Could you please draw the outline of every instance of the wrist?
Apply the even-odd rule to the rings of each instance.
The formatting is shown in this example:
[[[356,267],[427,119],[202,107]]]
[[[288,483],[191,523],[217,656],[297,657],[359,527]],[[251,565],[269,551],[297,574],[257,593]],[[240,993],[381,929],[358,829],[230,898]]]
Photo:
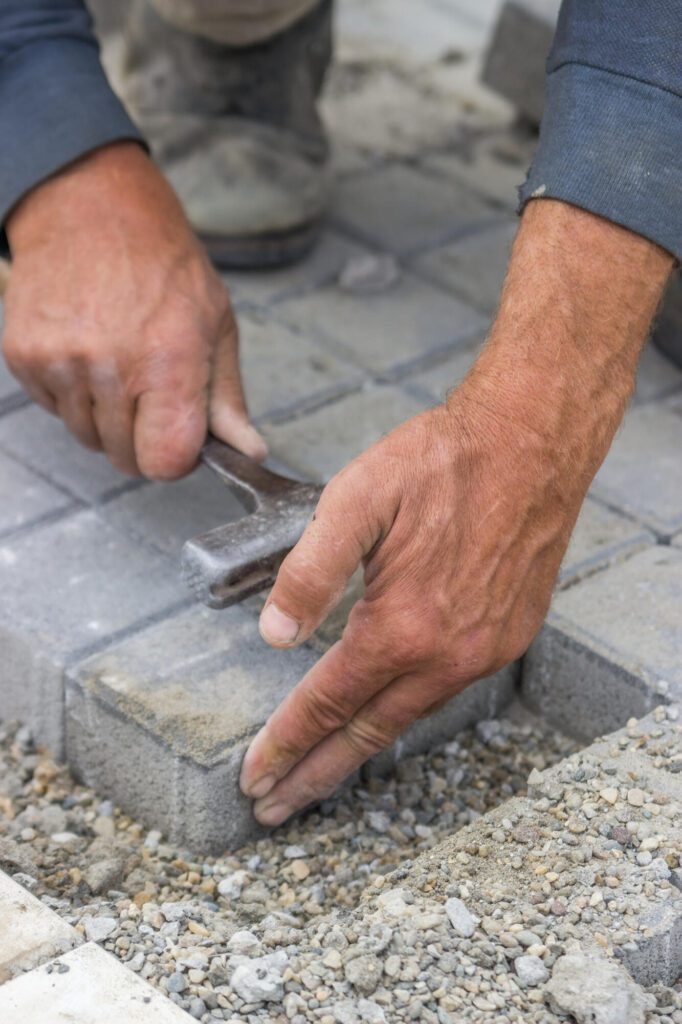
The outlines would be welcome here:
[[[144,150],[137,142],[121,141],[104,146],[85,155],[37,185],[20,200],[7,217],[5,227],[13,257],[40,244],[56,231],[91,232],[104,212],[125,216],[125,211],[131,200],[136,205],[134,194],[145,180],[151,178],[155,186],[162,177]],[[131,189],[131,183],[135,183],[137,188]],[[147,185],[152,199],[152,189]]]
[[[578,450],[590,480],[605,455],[633,390],[638,359],[673,264],[672,256],[644,238],[570,205],[545,199],[528,203],[514,247],[497,317],[489,339],[471,374],[449,401],[458,404],[470,397],[507,431],[513,426],[512,444],[520,431],[534,435],[557,453],[570,448],[572,459]]]

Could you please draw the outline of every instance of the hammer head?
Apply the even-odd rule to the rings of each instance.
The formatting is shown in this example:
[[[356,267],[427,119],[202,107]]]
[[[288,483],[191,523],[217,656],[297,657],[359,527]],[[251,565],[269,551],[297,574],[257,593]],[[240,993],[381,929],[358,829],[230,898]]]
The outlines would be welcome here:
[[[211,438],[202,451],[202,461],[218,474],[245,507],[245,516],[190,540],[184,546],[182,554],[182,573],[199,600],[213,608],[225,608],[272,585],[283,558],[297,542],[315,510],[321,491],[319,486],[291,480],[270,472],[223,443]]]

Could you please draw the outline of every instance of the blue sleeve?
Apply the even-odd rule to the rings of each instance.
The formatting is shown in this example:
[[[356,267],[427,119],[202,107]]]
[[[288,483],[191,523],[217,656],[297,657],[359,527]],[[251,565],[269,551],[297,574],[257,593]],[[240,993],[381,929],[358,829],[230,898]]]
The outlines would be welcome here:
[[[34,186],[82,155],[109,142],[126,139],[143,140],[109,85],[102,68],[89,14],[80,0],[0,0],[0,225],[17,202]]]
[[[538,150],[520,195],[520,210],[530,198],[544,197],[562,200],[598,214],[645,236],[682,259],[682,7],[679,0],[564,0],[547,70],[546,102]]]

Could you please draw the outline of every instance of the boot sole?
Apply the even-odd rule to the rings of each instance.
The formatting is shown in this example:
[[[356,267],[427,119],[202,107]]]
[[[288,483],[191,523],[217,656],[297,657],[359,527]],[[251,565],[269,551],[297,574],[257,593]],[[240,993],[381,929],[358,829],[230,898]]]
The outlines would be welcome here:
[[[200,232],[199,236],[215,266],[222,270],[267,270],[281,268],[302,260],[310,251],[319,237],[321,222],[317,220],[289,231],[264,233],[257,236],[231,236],[209,235]]]

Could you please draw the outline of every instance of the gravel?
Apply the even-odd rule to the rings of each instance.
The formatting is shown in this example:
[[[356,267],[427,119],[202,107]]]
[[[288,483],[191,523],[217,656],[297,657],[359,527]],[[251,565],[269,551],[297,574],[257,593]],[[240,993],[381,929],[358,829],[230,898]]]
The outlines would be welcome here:
[[[507,718],[477,726],[431,754],[403,761],[388,778],[368,777],[308,814],[234,854],[199,859],[146,828],[74,781],[13,724],[0,725],[0,865],[89,938],[99,942],[203,1024],[272,1021],[281,1024],[347,1024],[410,1021],[439,1024],[460,1022],[559,1022],[561,994],[558,981],[554,1012],[547,1003],[562,955],[575,955],[568,889],[544,865],[541,880],[555,924],[527,905],[482,912],[466,885],[452,884],[442,891],[419,867],[433,847],[505,801],[543,783],[542,770],[576,751],[576,745],[518,710]],[[662,875],[673,867],[667,843],[651,828],[639,836],[630,820],[651,813],[646,794],[641,805],[615,783],[616,799],[600,801],[612,819],[611,840],[632,859],[650,853],[645,869],[651,885],[671,885]],[[608,892],[608,878],[600,886],[581,845],[591,841],[592,820],[583,813],[588,796],[576,787],[577,794],[555,794],[581,882],[587,916],[593,894]],[[646,994],[646,1024],[682,1024],[682,993],[658,986]],[[527,823],[502,820],[491,825],[490,844],[512,842],[531,853],[539,840]],[[55,823],[71,837],[68,842],[55,840]],[[400,885],[417,870],[411,885]],[[543,792],[535,802],[551,801]]]

